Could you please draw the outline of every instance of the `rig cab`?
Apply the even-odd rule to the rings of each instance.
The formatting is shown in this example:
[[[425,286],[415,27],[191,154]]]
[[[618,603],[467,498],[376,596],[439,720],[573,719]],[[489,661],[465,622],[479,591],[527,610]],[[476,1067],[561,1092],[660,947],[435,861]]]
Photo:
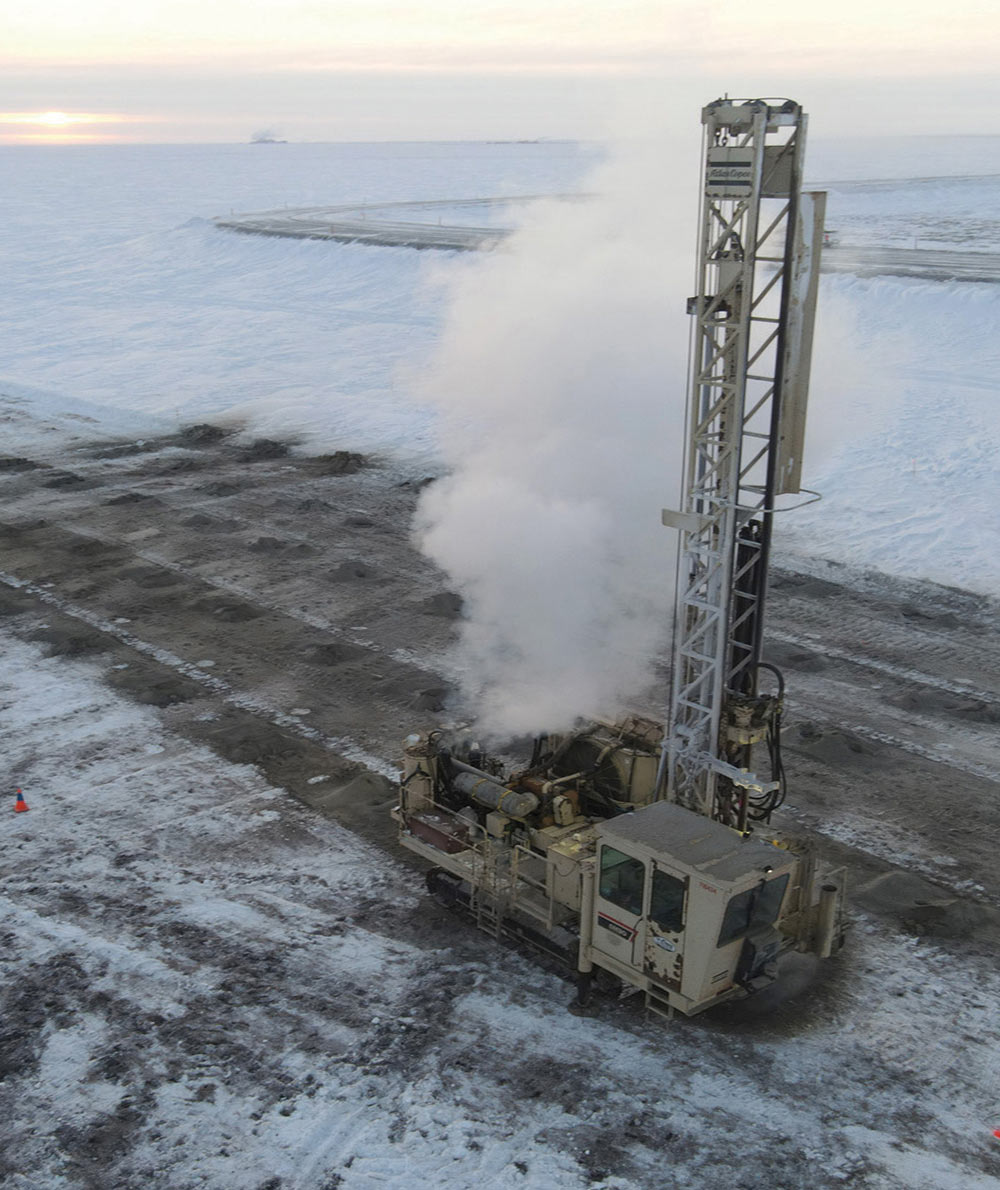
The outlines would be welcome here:
[[[633,717],[620,724],[595,724],[564,737],[540,742],[532,764],[509,775],[474,745],[450,746],[441,732],[408,738],[400,801],[395,813],[403,846],[434,864],[427,881],[431,892],[491,932],[519,937],[571,964],[578,972],[579,1000],[584,1004],[595,967],[644,994],[648,1008],[669,1015],[676,1010],[688,1015],[759,989],[775,979],[777,956],[790,949],[826,956],[841,944],[844,928],[841,886],[805,849],[791,850],[783,841],[758,839],[674,803],[653,800],[659,755],[644,742],[657,734],[657,725]],[[582,756],[590,760],[586,769],[575,769]]]

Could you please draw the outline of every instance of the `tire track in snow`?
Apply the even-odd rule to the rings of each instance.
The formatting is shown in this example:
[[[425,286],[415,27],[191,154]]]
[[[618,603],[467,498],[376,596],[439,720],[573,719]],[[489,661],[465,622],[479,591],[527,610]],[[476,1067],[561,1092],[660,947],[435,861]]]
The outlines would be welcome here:
[[[233,581],[199,573],[154,552],[140,549],[123,537],[79,528],[64,529],[81,537],[126,549],[136,558],[228,594],[235,595],[252,606],[291,619],[339,638],[355,646],[397,662],[411,666],[437,678],[443,671],[443,665],[434,666],[429,662],[421,660],[407,650],[386,650],[372,640],[352,635],[324,617],[261,599],[257,592]]]
[[[347,738],[329,736],[303,723],[298,719],[263,701],[238,692],[222,679],[208,673],[167,650],[149,643],[100,616],[68,601],[36,584],[0,570],[0,583],[28,594],[60,612],[116,640],[121,644],[189,678],[234,708],[254,714],[267,716],[271,723],[312,742],[320,744],[323,748],[394,782],[399,778],[399,770]]]
[[[775,640],[805,648],[815,650],[822,656],[897,678],[905,682],[940,690],[961,697],[1000,706],[1000,695],[965,684],[934,676],[922,671],[854,653],[830,644],[808,632],[793,633],[779,628],[771,628],[768,635]]]

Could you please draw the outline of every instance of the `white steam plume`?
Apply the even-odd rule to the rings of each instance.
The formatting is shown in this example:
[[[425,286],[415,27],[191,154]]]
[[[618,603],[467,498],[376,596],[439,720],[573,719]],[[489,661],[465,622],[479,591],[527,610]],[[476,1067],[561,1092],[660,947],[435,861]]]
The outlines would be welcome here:
[[[447,572],[466,605],[458,659],[464,703],[490,735],[566,727],[579,715],[610,714],[646,687],[655,653],[670,631],[675,535],[660,525],[660,508],[677,505],[683,439],[688,321],[684,309],[693,274],[697,173],[695,153],[674,154],[665,139],[619,155],[585,186],[597,196],[578,203],[545,202],[532,208],[525,223],[503,248],[472,261],[449,281],[451,302],[443,337],[424,382],[423,394],[439,411],[448,475],[427,491],[418,512],[417,534],[422,550]]]

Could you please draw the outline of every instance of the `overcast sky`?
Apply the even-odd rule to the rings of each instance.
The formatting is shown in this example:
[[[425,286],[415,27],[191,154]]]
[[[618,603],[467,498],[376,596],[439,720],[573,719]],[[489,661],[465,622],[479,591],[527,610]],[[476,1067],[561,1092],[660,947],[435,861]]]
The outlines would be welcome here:
[[[792,96],[809,109],[813,130],[832,136],[883,133],[991,133],[1000,50],[1000,0],[841,0],[821,5],[812,0],[754,0],[742,5],[688,0],[40,0],[15,6],[12,0],[0,22],[0,142],[247,141],[256,130],[269,129],[292,141],[568,137],[593,139],[628,127],[650,109],[677,106],[687,113],[720,94]]]

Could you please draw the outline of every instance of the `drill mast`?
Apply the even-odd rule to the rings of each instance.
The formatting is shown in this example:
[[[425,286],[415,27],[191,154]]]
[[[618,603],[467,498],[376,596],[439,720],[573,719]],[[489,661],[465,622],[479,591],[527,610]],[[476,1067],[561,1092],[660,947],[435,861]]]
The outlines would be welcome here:
[[[664,511],[664,523],[682,530],[677,589],[675,658],[670,728],[665,745],[668,799],[744,830],[756,804],[763,805],[778,783],[759,780],[749,769],[751,744],[762,737],[781,700],[758,695],[757,680],[762,658],[763,617],[775,496],[799,491],[806,399],[825,195],[801,193],[806,116],[794,101],[720,99],[703,109],[705,182],[701,207],[697,294],[688,302],[694,325],[691,362],[683,512]]]

